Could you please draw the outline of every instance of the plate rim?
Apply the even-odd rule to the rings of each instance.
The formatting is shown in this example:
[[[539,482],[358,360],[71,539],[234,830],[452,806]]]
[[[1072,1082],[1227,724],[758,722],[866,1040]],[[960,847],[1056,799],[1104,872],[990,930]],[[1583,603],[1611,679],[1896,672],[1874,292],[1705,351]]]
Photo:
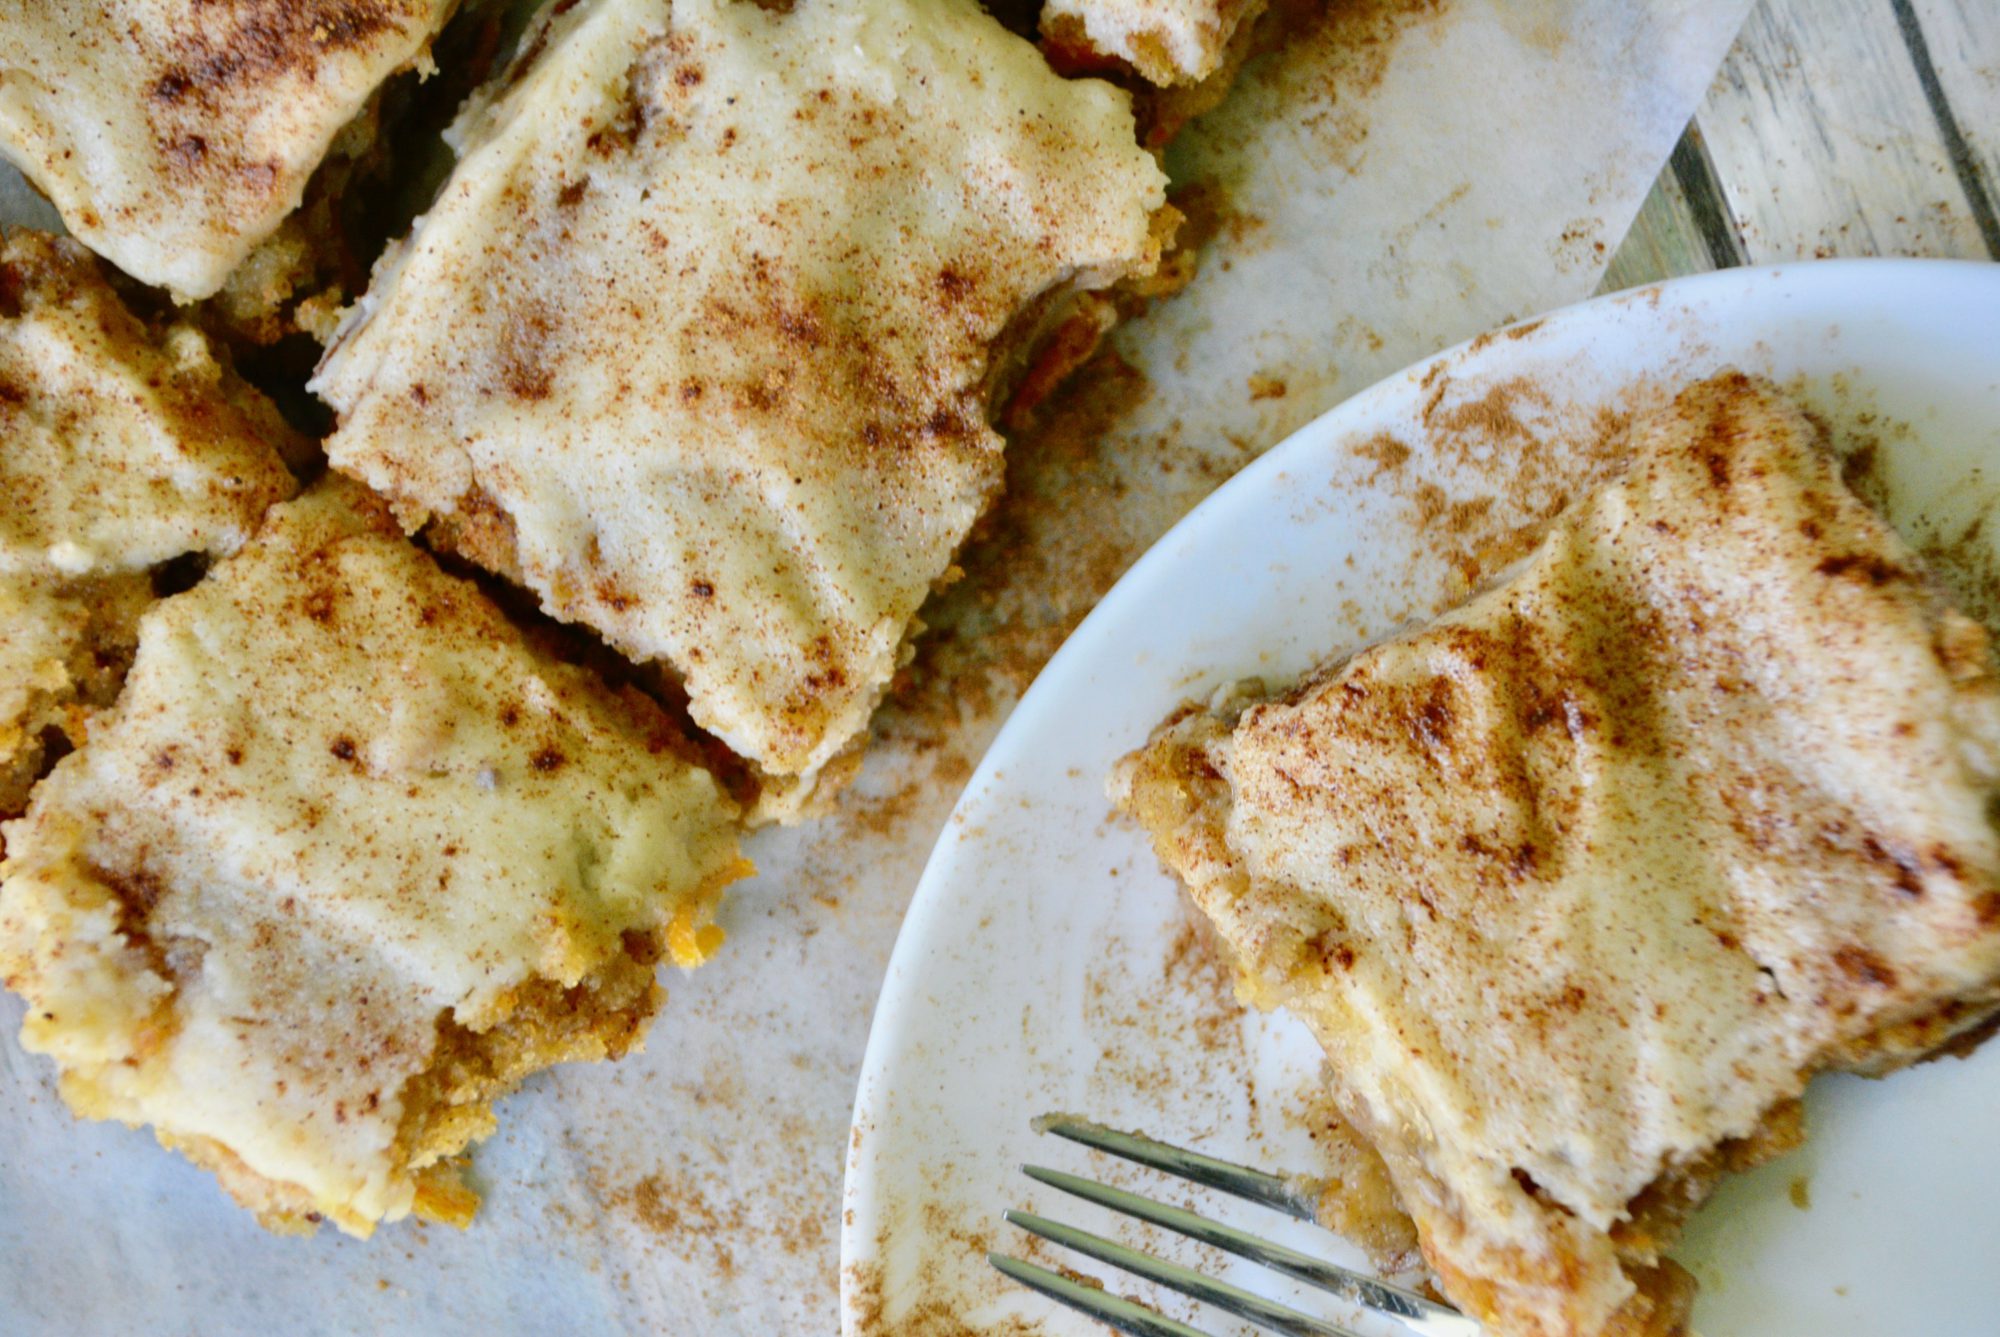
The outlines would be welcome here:
[[[1441,349],[1372,381],[1294,430],[1239,469],[1162,533],[1129,565],[1037,673],[979,759],[932,846],[902,918],[873,1008],[850,1116],[840,1221],[839,1284],[842,1333],[856,1332],[858,1275],[874,1255],[860,1246],[873,1235],[878,1222],[863,1210],[867,1197],[859,1130],[893,1056],[896,1004],[915,991],[920,972],[910,968],[925,949],[961,846],[951,838],[970,806],[982,800],[1018,744],[1051,708],[1074,659],[1088,652],[1100,626],[1115,619],[1151,580],[1153,571],[1175,560],[1178,552],[1296,459],[1342,433],[1351,417],[1366,420],[1368,407],[1406,382],[1473,355],[1509,332],[1586,319],[1593,313],[1640,303],[1693,306],[1709,293],[1728,292],[1735,303],[1757,302],[1759,292],[1782,297],[1791,285],[1838,287],[1857,282],[1876,284],[1905,274],[1929,284],[1954,273],[2000,290],[2000,262],[1974,259],[1915,257],[1847,257],[1738,267],[1680,276],[1610,294],[1597,295],[1505,323]],[[1894,306],[1913,301],[1900,294]]]

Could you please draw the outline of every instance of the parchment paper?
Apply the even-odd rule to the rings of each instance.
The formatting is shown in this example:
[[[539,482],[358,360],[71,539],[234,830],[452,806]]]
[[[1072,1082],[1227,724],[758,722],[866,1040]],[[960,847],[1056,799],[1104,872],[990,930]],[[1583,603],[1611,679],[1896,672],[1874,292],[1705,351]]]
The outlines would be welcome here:
[[[1249,68],[1233,99],[1177,143],[1169,164],[1206,248],[1194,285],[1121,329],[1100,361],[1010,448],[1010,498],[963,561],[968,575],[925,615],[933,630],[882,716],[863,776],[832,819],[750,841],[761,875],[738,888],[723,917],[731,942],[709,967],[667,980],[672,998],[643,1056],[539,1077],[501,1109],[501,1130],[475,1157],[487,1201],[469,1233],[404,1222],[363,1243],[326,1231],[310,1241],[265,1236],[207,1180],[139,1131],[75,1123],[60,1105],[47,1064],[18,1050],[19,1003],[0,1009],[0,1332],[521,1332],[828,1333],[836,1330],[840,1193],[853,1089],[877,989],[907,900],[961,783],[1036,668],[1131,560],[1199,498],[1286,433],[1380,376],[1484,328],[1589,295],[1749,8],[1749,0],[1381,0],[1343,4]],[[1,216],[21,219],[15,183],[0,187]]]

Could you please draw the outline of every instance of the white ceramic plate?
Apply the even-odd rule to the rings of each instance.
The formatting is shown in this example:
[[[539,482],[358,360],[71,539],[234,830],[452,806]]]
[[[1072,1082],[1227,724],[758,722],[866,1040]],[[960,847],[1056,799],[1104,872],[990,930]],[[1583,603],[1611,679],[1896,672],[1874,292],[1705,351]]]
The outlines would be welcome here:
[[[1452,514],[1472,530],[1515,524],[1606,467],[1590,448],[1610,415],[1655,401],[1676,383],[1731,364],[1794,384],[1849,449],[1869,449],[1894,523],[1919,542],[1956,536],[2000,499],[2000,266],[1865,260],[1709,275],[1585,304],[1444,353],[1353,398],[1262,458],[1185,519],[1120,582],[1040,676],[981,765],[930,861],[899,939],[874,1020],[854,1116],[843,1239],[844,1322],[848,1332],[1094,1332],[1098,1329],[991,1274],[986,1249],[1054,1258],[998,1219],[1003,1206],[1026,1206],[1123,1237],[1340,1320],[1353,1316],[1220,1257],[1036,1187],[1015,1169],[1028,1159],[1124,1182],[1360,1265],[1356,1252],[1307,1227],[1102,1160],[1030,1132],[1033,1115],[1065,1109],[1264,1165],[1311,1170],[1313,1046],[1300,1026],[1231,1009],[1189,939],[1176,891],[1133,829],[1111,819],[1101,789],[1108,767],[1176,703],[1246,673],[1282,678],[1454,600]],[[1722,1189],[1678,1253],[1703,1284],[1696,1325],[1709,1335],[2000,1332],[2000,1137],[2000,1043],[1967,1060],[1933,1062],[1880,1083],[1832,1077],[1812,1088],[1808,1147]],[[1211,1332],[1237,1332],[1226,1318],[1118,1278],[1113,1284]]]

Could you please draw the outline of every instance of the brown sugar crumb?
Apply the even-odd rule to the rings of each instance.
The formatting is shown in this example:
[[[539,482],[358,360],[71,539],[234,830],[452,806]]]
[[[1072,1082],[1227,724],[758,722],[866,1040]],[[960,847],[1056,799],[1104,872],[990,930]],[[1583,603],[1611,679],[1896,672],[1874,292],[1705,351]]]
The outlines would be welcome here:
[[[1411,448],[1393,435],[1386,433],[1377,433],[1353,447],[1354,453],[1375,463],[1377,467],[1376,476],[1385,471],[1393,471],[1401,468],[1410,458]]]
[[[1251,376],[1248,383],[1249,397],[1254,401],[1284,398],[1288,391],[1287,382],[1281,377],[1259,373]]]
[[[650,1234],[683,1250],[699,1250],[717,1274],[726,1279],[737,1274],[736,1247],[745,1238],[746,1214],[740,1201],[731,1202],[725,1209],[713,1206],[697,1180],[652,1173],[625,1188],[612,1190],[605,1196],[609,1206],[632,1215]]]
[[[1847,945],[1834,950],[1833,959],[1836,966],[1853,980],[1873,988],[1892,989],[1897,983],[1897,973],[1876,951],[1856,945]]]
[[[1880,586],[1894,580],[1912,579],[1913,573],[1899,565],[1886,561],[1876,554],[1838,554],[1819,561],[1816,569],[1820,574],[1835,578],[1850,578],[1861,579],[1871,585]]]

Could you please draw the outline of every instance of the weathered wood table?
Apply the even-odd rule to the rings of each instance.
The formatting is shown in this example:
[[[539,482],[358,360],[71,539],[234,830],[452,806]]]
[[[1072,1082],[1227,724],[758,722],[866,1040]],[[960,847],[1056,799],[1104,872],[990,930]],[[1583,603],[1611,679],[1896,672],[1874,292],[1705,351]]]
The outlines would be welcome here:
[[[1830,257],[1909,256],[2000,260],[2000,3],[1995,0],[1761,0],[1608,270],[1602,291],[1616,291],[1662,278],[1734,266]]]

